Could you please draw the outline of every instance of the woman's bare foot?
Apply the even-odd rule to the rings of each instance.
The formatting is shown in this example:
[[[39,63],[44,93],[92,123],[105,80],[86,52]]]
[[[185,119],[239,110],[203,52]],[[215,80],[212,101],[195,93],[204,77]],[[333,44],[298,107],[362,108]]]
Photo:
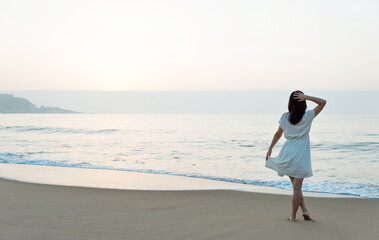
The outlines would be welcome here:
[[[297,221],[296,217],[289,216],[291,217],[287,218],[288,221],[293,222],[297,222]]]
[[[310,216],[310,215],[306,210],[304,213],[303,211],[303,216],[304,220],[309,221],[314,221]]]

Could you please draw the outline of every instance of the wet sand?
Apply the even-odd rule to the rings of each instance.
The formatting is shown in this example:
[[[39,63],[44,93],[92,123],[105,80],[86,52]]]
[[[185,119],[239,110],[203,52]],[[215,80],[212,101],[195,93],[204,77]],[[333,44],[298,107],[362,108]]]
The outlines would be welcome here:
[[[131,239],[255,239],[379,239],[379,200],[375,199],[328,198],[306,197],[306,204],[316,222],[312,222],[301,220],[295,223],[285,221],[290,212],[291,196],[283,195],[224,190],[168,191],[122,190],[59,186],[26,183],[0,179],[0,240],[23,240],[36,239],[41,240],[80,239]]]

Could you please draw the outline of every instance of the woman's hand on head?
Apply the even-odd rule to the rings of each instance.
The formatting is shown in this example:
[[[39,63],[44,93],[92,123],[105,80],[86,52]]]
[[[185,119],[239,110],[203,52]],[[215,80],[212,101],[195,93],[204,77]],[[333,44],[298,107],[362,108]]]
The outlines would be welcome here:
[[[301,93],[294,93],[294,99],[297,99],[299,101],[305,101],[306,99],[306,95],[305,95]]]

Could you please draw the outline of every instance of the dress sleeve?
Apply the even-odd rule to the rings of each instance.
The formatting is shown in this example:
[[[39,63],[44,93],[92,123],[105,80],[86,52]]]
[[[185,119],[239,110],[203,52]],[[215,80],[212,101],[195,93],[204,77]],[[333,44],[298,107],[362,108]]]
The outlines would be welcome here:
[[[314,109],[310,110],[309,111],[309,117],[311,121],[315,118],[315,113]]]
[[[286,114],[284,113],[281,117],[278,123],[279,123],[279,126],[284,130],[286,119],[285,118]]]

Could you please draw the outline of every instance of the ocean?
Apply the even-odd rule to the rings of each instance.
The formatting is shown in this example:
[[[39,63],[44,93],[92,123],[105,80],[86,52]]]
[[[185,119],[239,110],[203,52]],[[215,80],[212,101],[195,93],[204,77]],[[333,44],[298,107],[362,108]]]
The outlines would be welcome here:
[[[235,182],[284,189],[291,189],[291,185],[287,177],[280,177],[272,170],[265,168],[265,157],[267,149],[277,128],[280,114],[104,114],[0,114],[0,163],[55,166],[74,168],[86,168],[131,171],[186,176],[230,182]],[[304,181],[303,190],[307,192],[332,193],[379,199],[379,115],[334,115],[322,113],[314,120],[310,135],[313,172],[314,176]],[[283,136],[274,149],[272,156],[277,155],[285,140]]]

